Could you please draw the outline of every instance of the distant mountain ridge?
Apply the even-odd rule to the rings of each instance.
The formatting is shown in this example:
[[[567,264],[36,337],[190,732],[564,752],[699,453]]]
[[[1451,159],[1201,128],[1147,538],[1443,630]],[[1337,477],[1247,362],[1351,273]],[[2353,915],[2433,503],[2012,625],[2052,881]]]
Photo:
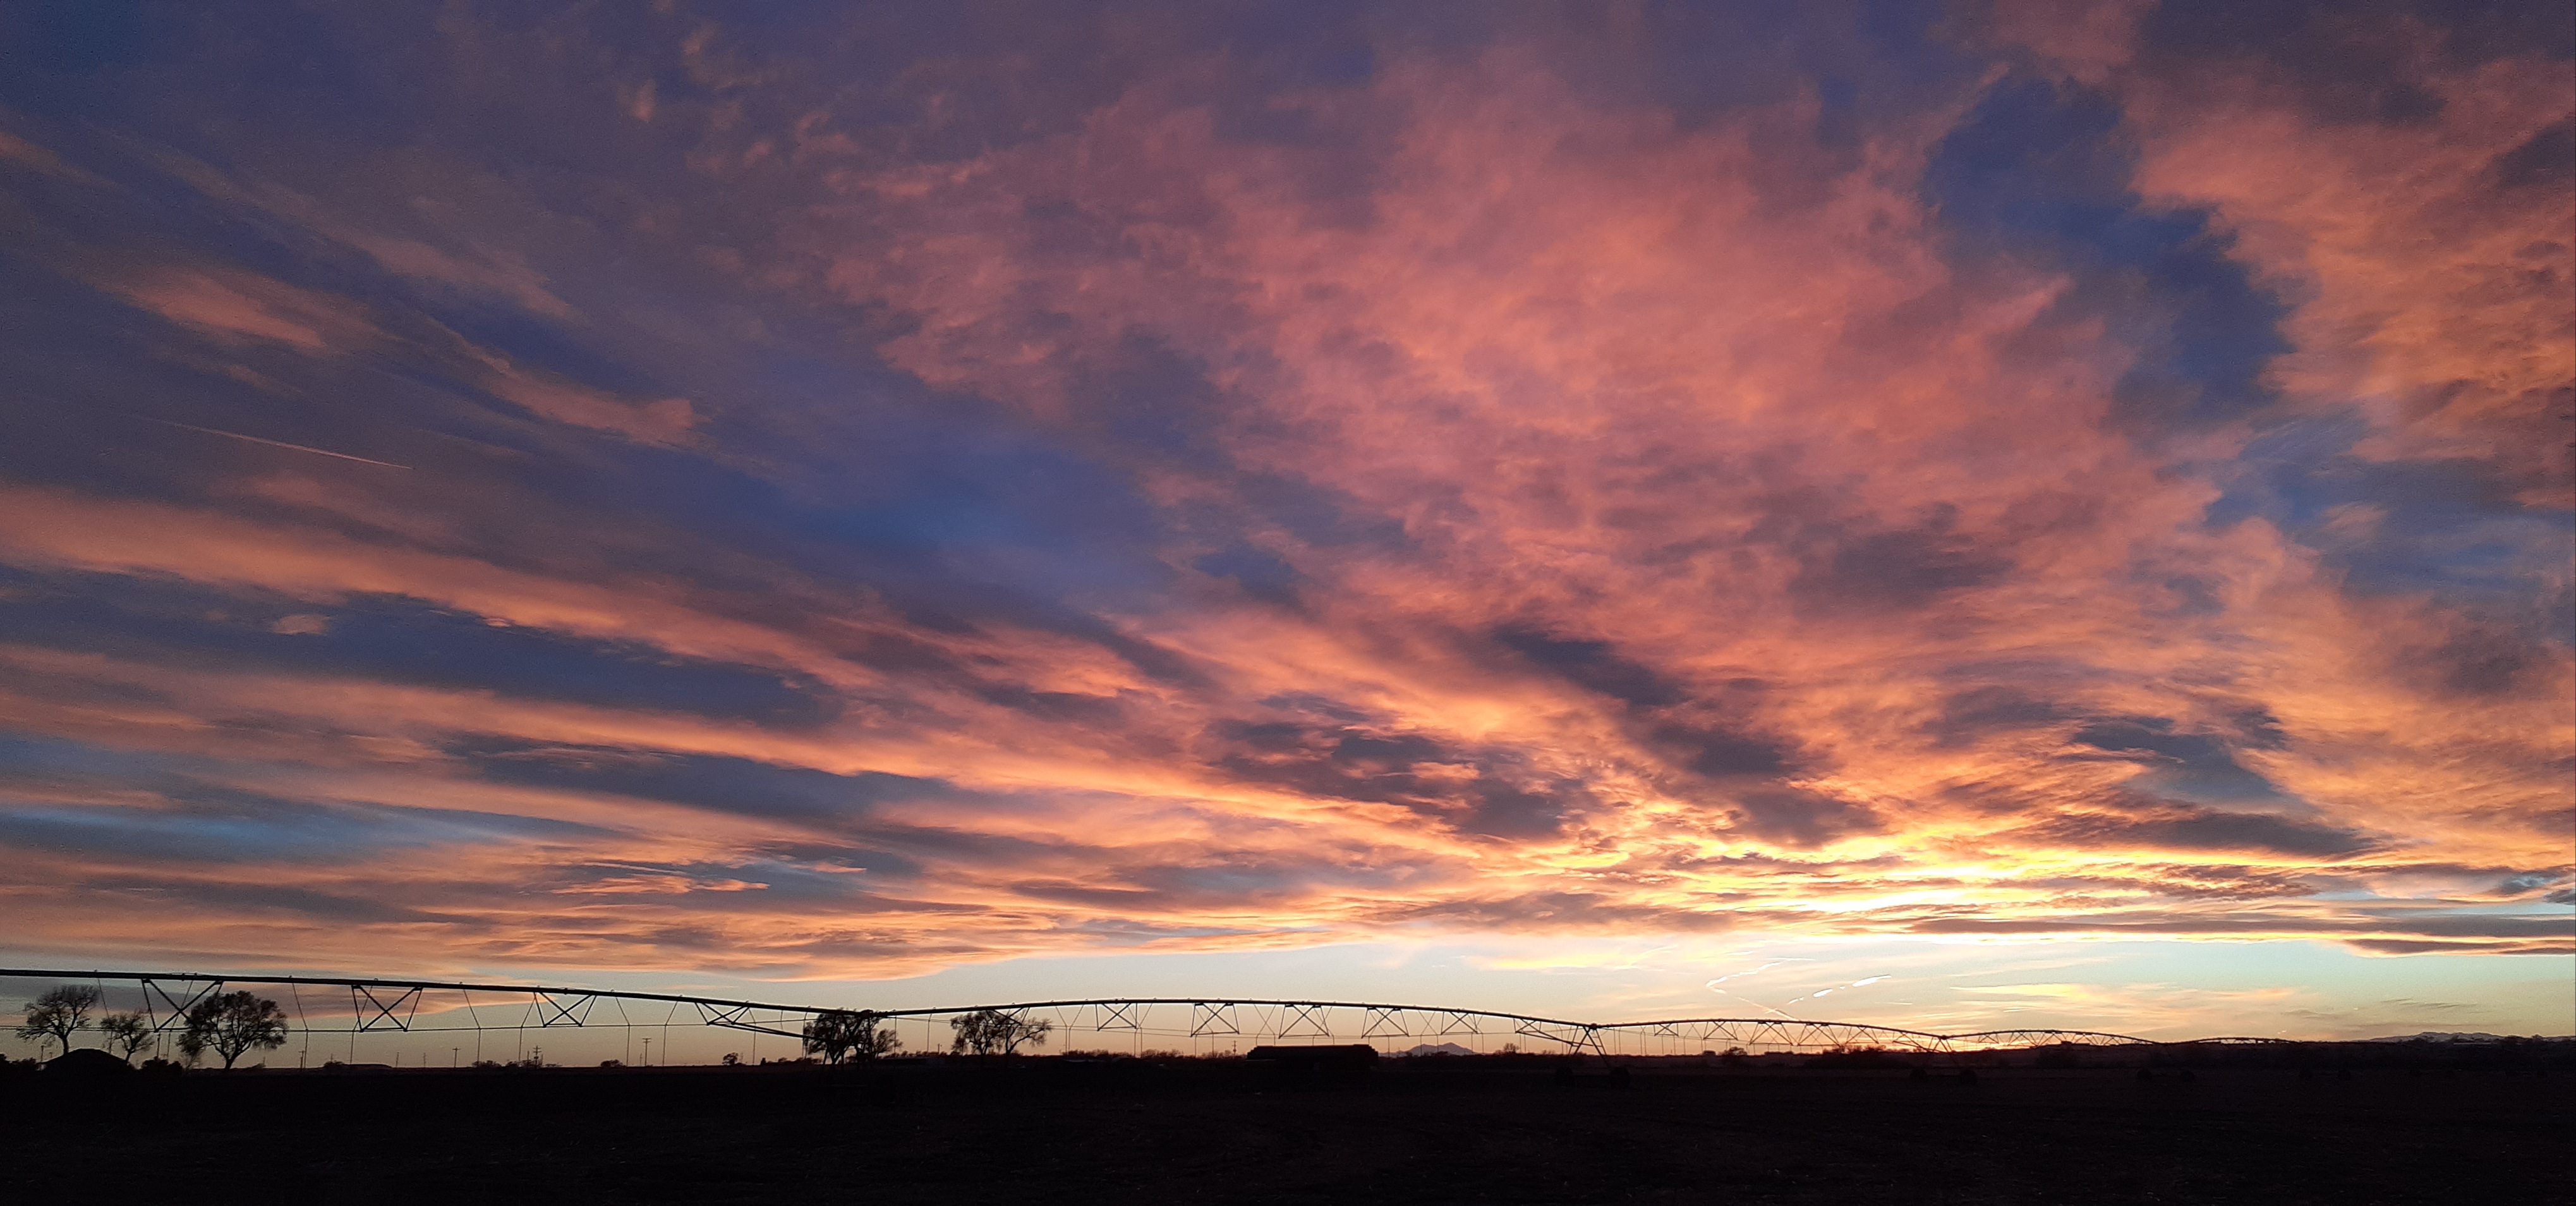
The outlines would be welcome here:
[[[2486,1032],[2445,1032],[2425,1031],[2409,1035],[2387,1036],[2366,1040],[2372,1042],[2494,1043],[2514,1040],[2551,1042],[2576,1041],[2576,1036],[2531,1036],[2526,1040],[2521,1036],[2500,1035]]]

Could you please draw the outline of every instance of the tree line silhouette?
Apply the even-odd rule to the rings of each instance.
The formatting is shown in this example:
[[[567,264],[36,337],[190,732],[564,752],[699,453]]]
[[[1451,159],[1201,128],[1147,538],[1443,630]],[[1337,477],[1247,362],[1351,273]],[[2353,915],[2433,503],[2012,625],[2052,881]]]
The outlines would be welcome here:
[[[285,1013],[276,1002],[247,991],[208,994],[187,1008],[177,1042],[180,1050],[192,1064],[211,1051],[230,1069],[249,1051],[283,1046],[287,1031]],[[58,985],[35,1000],[16,1032],[21,1039],[40,1042],[51,1041],[69,1054],[75,1033],[91,1028],[90,1013],[101,1001],[100,990],[88,985]],[[99,1015],[95,1027],[102,1035],[104,1047],[130,1063],[135,1055],[153,1043],[157,1033],[149,1018],[138,1011],[112,1011]]]
[[[186,1009],[176,1045],[192,1064],[211,1051],[229,1070],[249,1051],[283,1047],[287,1034],[286,1015],[276,1001],[246,991],[209,994]],[[154,1042],[158,1032],[147,1015],[134,1011],[110,1011],[91,1019],[101,1000],[100,989],[86,985],[59,985],[34,1000],[15,1033],[24,1040],[54,1044],[68,1055],[77,1033],[93,1029],[102,1036],[102,1047],[129,1062]],[[888,1018],[873,1011],[827,1010],[814,1016],[802,1029],[803,1050],[835,1065],[888,1055],[903,1046]],[[986,1008],[950,1019],[952,1055],[1009,1056],[1024,1047],[1044,1045],[1053,1027],[1049,1022]]]
[[[891,1053],[902,1046],[887,1018],[873,1011],[826,1010],[809,1021],[803,1031],[804,1050],[836,1065],[852,1060],[867,1060]],[[951,1054],[983,1056],[1016,1055],[1021,1047],[1044,1045],[1053,1023],[1040,1019],[1028,1019],[993,1009],[983,1009],[951,1019]]]

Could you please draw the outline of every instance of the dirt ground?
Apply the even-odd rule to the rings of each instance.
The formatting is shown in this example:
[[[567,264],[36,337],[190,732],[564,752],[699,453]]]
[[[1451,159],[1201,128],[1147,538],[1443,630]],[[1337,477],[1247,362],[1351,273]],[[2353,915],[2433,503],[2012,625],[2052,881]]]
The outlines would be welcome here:
[[[2439,1203],[2576,1201],[2576,1075],[2526,1069],[2299,1071],[2282,1068],[2175,1070],[2017,1068],[1917,1078],[1904,1069],[1771,1072],[1699,1069],[1610,1074],[1464,1061],[1388,1061],[1361,1075],[1303,1078],[1237,1062],[1161,1066],[1040,1060],[999,1067],[669,1069],[9,1077],[0,1087],[12,1115],[0,1132],[0,1183],[22,1200],[137,1201],[179,1194],[268,1201],[879,1202],[1353,1203],[1358,1202],[1948,1203]]]

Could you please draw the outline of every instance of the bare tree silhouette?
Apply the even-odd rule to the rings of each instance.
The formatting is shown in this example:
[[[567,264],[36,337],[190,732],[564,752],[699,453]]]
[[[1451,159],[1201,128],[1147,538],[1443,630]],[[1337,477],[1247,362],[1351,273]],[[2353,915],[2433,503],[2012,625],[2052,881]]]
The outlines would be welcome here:
[[[155,1036],[149,1021],[142,1013],[121,1011],[104,1014],[100,1019],[99,1026],[106,1048],[118,1051],[129,1063],[141,1049],[151,1044]]]
[[[64,1053],[69,1053],[72,1034],[86,1026],[88,1013],[100,1000],[100,990],[90,985],[60,985],[37,998],[16,1030],[20,1038],[34,1041],[53,1040],[61,1046]]]

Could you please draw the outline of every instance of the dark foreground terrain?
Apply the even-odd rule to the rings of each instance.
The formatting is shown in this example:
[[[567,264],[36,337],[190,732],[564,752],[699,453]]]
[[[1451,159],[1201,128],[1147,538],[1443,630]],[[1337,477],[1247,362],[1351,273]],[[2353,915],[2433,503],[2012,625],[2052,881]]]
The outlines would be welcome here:
[[[495,1201],[776,1202],[1251,1202],[2380,1203],[2576,1201],[2576,1074],[2538,1067],[2249,1067],[2159,1068],[1986,1068],[1969,1084],[1954,1069],[1641,1067],[1617,1079],[1595,1065],[1572,1077],[1546,1061],[1390,1060],[1365,1073],[1299,1075],[1235,1061],[1085,1063],[1034,1059],[1004,1066],[360,1072],[7,1077],[0,1175],[9,1200]]]

